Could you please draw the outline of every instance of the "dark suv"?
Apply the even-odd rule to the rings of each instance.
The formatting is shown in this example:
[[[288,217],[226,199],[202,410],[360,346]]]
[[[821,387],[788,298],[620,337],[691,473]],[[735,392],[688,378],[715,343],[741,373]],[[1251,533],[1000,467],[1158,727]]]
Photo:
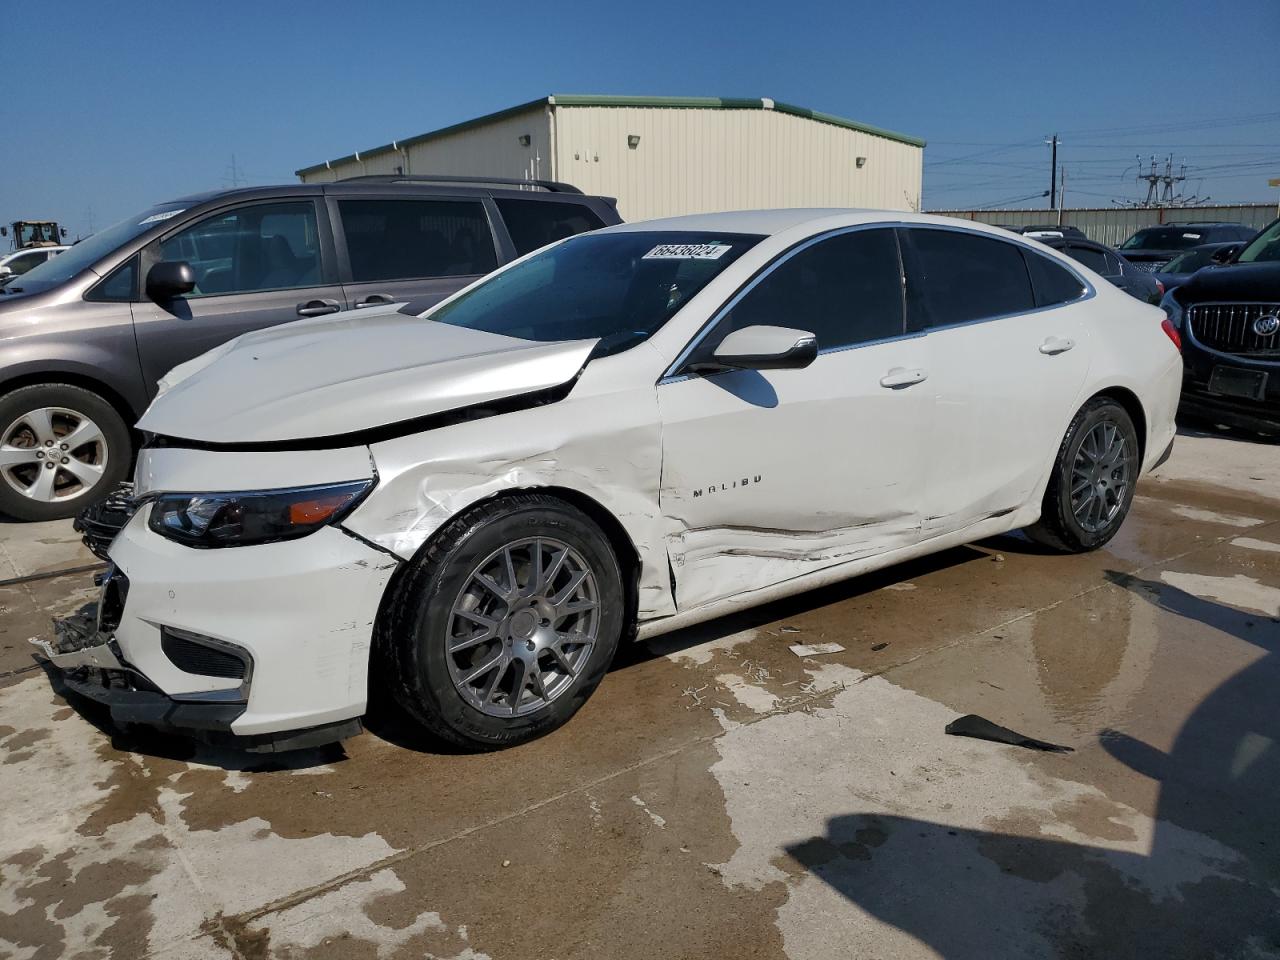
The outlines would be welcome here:
[[[1243,224],[1215,222],[1176,222],[1141,229],[1121,244],[1119,250],[1123,256],[1140,269],[1150,272],[1158,271],[1182,251],[1205,244],[1235,241],[1248,241],[1255,236],[1256,230]]]
[[[66,517],[114,487],[129,471],[133,446],[130,428],[153,397],[158,380],[171,368],[247,331],[308,317],[409,300],[424,309],[495,268],[555,240],[621,221],[613,201],[549,181],[393,177],[359,177],[327,184],[273,186],[201,194],[163,203],[98,233],[22,276],[0,295],[0,512],[28,521]]]
[[[1262,230],[1228,265],[1196,272],[1185,283],[1169,291],[1161,304],[1182,334],[1185,371],[1180,413],[1230,426],[1280,435],[1280,219]]]

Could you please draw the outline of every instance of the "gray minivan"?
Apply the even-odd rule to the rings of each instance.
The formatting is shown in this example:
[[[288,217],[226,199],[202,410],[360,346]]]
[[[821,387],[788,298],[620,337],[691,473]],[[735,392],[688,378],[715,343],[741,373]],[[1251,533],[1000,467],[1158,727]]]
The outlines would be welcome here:
[[[196,195],[157,205],[84,240],[8,285],[0,297],[0,512],[25,521],[67,517],[112,489],[130,470],[134,444],[131,427],[154,396],[157,382],[169,369],[245,332],[306,317],[410,299],[422,310],[496,267],[560,238],[620,222],[614,202],[553,181],[434,177],[380,176],[317,184],[249,188]]]

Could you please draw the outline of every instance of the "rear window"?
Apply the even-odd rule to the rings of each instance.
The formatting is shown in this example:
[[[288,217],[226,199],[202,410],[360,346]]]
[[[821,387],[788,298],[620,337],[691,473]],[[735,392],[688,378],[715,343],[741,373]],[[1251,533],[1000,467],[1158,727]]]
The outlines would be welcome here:
[[[1051,306],[1077,300],[1085,294],[1087,288],[1076,275],[1048,257],[1030,250],[1025,250],[1024,255],[1031,278],[1037,307]]]
[[[517,255],[521,256],[559,240],[602,227],[604,223],[590,208],[583,204],[559,201],[514,199],[494,199],[506,225]]]
[[[435,321],[527,340],[562,341],[598,338],[597,356],[624,351],[650,337],[708,283],[760,241],[760,236],[687,231],[639,232],[594,233],[573,237],[489,278],[428,315]]]
[[[1000,240],[962,231],[912,227],[905,231],[910,254],[907,258],[908,326],[913,330],[944,326],[1030,311],[1036,306],[1028,271],[1019,246]]]

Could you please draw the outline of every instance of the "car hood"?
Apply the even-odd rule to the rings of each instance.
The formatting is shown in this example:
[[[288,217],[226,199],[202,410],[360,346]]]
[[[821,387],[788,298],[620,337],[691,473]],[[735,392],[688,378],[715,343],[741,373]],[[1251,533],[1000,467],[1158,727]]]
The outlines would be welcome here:
[[[160,392],[137,426],[158,435],[213,444],[266,444],[334,438],[565,385],[580,373],[596,341],[536,342],[468,329],[403,314],[390,307],[340,313],[249,333],[171,370],[160,382]]]
[[[1184,303],[1219,301],[1280,302],[1280,262],[1264,262],[1266,263],[1236,264],[1199,270],[1180,286],[1179,299]]]

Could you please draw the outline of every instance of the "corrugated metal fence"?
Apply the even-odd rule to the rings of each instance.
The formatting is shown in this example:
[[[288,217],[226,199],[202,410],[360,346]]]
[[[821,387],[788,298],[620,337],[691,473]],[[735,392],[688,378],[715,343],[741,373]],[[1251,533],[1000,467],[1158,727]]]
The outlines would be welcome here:
[[[1043,209],[991,210],[930,210],[933,214],[1008,226],[1022,226],[1059,223],[1078,227],[1091,239],[1116,247],[1140,228],[1172,222],[1203,221],[1238,222],[1259,229],[1277,217],[1277,207],[1273,204],[1247,204],[1228,206],[1109,208],[1069,208],[1061,210],[1062,218],[1058,220],[1058,211]]]

